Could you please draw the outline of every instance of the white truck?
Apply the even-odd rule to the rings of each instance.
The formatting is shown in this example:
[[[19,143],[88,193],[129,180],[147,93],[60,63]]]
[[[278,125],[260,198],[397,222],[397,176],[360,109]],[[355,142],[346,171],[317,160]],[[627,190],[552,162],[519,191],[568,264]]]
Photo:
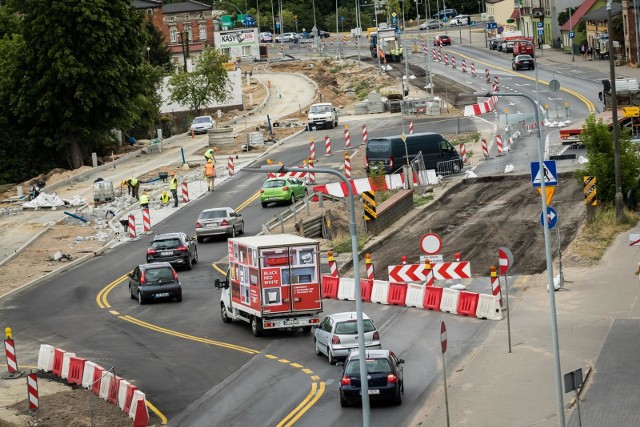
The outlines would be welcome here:
[[[338,126],[338,115],[336,110],[331,103],[317,103],[310,106],[308,113],[308,130],[310,131],[318,129],[322,127],[328,127],[331,129]]]
[[[312,327],[320,322],[319,315],[322,311],[322,298],[319,251],[319,243],[315,240],[287,234],[278,234],[235,238],[228,239],[229,266],[225,280],[215,279],[215,288],[221,290],[220,304],[221,318],[224,323],[229,323],[233,320],[240,320],[250,324],[254,336],[261,336],[264,330],[300,328],[306,333],[310,332]]]

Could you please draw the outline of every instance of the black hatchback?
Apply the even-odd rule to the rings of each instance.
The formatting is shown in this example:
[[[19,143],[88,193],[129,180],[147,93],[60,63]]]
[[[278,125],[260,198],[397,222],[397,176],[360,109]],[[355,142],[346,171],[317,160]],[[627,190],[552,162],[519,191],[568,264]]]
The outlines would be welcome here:
[[[168,263],[164,263],[145,264],[139,265],[128,275],[129,279],[129,291],[131,299],[137,299],[141,305],[149,301],[166,298],[175,298],[177,302],[182,302],[182,286],[177,274],[172,266]]]
[[[147,263],[160,262],[168,262],[176,266],[183,266],[190,271],[193,263],[198,263],[198,255],[196,239],[192,238],[181,232],[175,233],[168,233],[156,235],[147,252],[146,259]]]
[[[399,358],[392,352],[388,350],[366,350],[366,363],[368,383],[368,395],[370,400],[389,401],[397,405],[402,403],[404,390],[402,365],[405,361]],[[361,402],[360,355],[358,351],[352,351],[344,362],[343,374],[339,385],[341,406],[346,407],[352,404]]]

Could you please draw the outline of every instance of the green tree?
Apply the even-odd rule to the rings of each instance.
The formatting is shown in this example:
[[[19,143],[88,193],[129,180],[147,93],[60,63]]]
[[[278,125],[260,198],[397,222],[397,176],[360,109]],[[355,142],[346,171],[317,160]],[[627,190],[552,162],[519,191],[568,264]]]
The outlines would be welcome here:
[[[137,102],[139,96],[148,92],[148,74],[142,64],[146,48],[140,35],[142,21],[129,0],[50,0],[46,1],[16,1],[12,4],[21,18],[21,30],[24,41],[24,50],[11,60],[20,65],[19,72],[13,74],[16,96],[12,97],[11,109],[18,118],[18,125],[29,130],[29,144],[46,149],[51,148],[73,168],[79,168],[91,152],[110,142],[112,129],[127,129],[131,127],[141,107]]]
[[[229,98],[231,87],[227,72],[222,64],[229,60],[228,56],[221,53],[218,49],[208,47],[201,54],[201,55],[194,59],[195,64],[195,68],[193,72],[186,72],[182,71],[170,78],[169,83],[169,88],[171,92],[170,100],[187,106],[198,116],[202,109],[212,102],[223,102]]]
[[[565,24],[565,23],[569,21],[569,9],[571,9],[572,21],[572,23],[574,26],[580,22],[579,20],[575,18],[575,13],[578,8],[579,7],[573,7],[571,8],[567,8],[563,11],[558,14],[557,19],[558,25],[561,26]]]
[[[586,120],[581,134],[581,138],[586,150],[589,161],[584,170],[577,171],[576,175],[579,185],[583,185],[582,176],[595,176],[597,180],[597,187],[598,199],[605,205],[615,205],[615,184],[613,138],[608,126],[592,114]],[[640,188],[638,182],[640,171],[640,159],[637,154],[637,146],[631,142],[628,131],[623,128],[620,133],[620,161],[623,193],[626,197],[636,201],[640,200]]]

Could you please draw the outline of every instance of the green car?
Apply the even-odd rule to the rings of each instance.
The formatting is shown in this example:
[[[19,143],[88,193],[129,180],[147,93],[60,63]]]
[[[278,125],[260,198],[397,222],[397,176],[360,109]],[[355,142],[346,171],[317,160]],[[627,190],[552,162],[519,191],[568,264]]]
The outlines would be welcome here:
[[[273,178],[266,180],[260,192],[260,198],[262,207],[267,207],[268,204],[272,202],[288,202],[292,205],[298,199],[305,196],[307,193],[307,189],[305,183],[298,179],[291,177],[285,178]]]

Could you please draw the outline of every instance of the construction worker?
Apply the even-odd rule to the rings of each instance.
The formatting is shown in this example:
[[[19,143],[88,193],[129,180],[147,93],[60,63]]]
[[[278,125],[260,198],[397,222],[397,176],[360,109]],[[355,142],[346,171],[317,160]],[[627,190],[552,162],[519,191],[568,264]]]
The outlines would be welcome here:
[[[215,162],[215,153],[214,149],[210,148],[204,153],[205,161],[209,161],[210,160],[213,162]]]
[[[212,160],[210,158],[204,168],[204,175],[207,182],[208,187],[208,191],[214,191],[215,184],[214,179],[215,181],[215,167]]]
[[[139,191],[140,183],[138,179],[136,178],[130,178],[126,180],[126,182],[129,190],[129,194],[133,197],[138,200],[139,198]]]
[[[169,207],[170,197],[166,190],[164,190],[161,195],[160,198],[161,203],[161,207]]]
[[[149,197],[146,191],[143,191],[143,193],[140,197],[139,199],[139,203],[141,208],[146,209],[149,207]]]
[[[170,187],[169,187],[174,199],[174,206],[172,207],[177,208],[178,206],[178,196],[177,192],[178,182],[177,177],[176,177],[174,172],[172,170],[170,173]]]

